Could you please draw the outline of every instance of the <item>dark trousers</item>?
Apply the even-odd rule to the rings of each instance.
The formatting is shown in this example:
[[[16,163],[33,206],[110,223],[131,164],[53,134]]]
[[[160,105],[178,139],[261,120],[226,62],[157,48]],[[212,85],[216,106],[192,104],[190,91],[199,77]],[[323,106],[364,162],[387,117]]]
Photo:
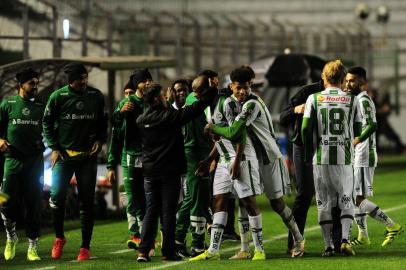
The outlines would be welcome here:
[[[296,185],[297,191],[295,200],[292,206],[292,213],[295,219],[299,229],[299,230],[303,236],[303,234],[307,218],[307,214],[315,192],[313,176],[313,169],[311,164],[305,164],[304,159],[304,148],[293,143],[293,160],[295,169],[296,181]],[[293,245],[293,238],[291,233],[289,231],[288,244],[288,248],[291,249]]]
[[[139,249],[140,253],[148,254],[154,244],[154,240],[157,229],[158,217],[161,217],[162,221],[162,230],[163,234],[162,249],[162,255],[168,257],[174,256],[175,252],[175,237],[176,215],[177,205],[181,184],[180,175],[173,175],[171,176],[164,176],[144,177],[144,185],[146,200],[146,211],[143,222],[143,227],[141,237],[141,243]]]
[[[39,155],[23,158],[18,158],[6,157],[4,165],[4,180],[1,191],[9,196],[9,200],[3,205],[1,211],[4,222],[8,223],[12,223],[16,222],[19,213],[25,210],[25,222],[26,236],[31,239],[39,237],[40,233],[41,217],[42,201],[42,197],[44,166],[43,154],[41,152]],[[21,205],[21,200],[25,209],[19,208]]]
[[[82,243],[81,247],[89,249],[94,225],[94,201],[97,167],[96,157],[92,156],[83,160],[74,160],[64,161],[58,160],[55,165],[52,171],[52,180],[50,204],[53,211],[55,235],[59,238],[64,238],[64,228],[65,206],[67,191],[71,178],[75,174],[77,184],[81,223],[82,239]]]

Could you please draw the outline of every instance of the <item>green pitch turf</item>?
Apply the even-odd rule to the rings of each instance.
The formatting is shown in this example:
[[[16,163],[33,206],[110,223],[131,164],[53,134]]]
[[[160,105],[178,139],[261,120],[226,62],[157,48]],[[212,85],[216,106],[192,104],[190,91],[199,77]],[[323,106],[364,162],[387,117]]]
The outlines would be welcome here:
[[[277,269],[290,270],[321,269],[325,270],[334,269],[375,269],[406,269],[406,234],[398,237],[391,246],[382,248],[381,243],[384,238],[383,234],[385,230],[382,225],[369,218],[368,223],[370,238],[372,242],[370,246],[354,248],[357,254],[353,257],[346,257],[339,255],[332,258],[322,258],[323,244],[320,228],[317,224],[317,214],[316,209],[313,205],[309,212],[306,234],[306,255],[301,258],[290,258],[286,253],[286,231],[280,218],[270,210],[265,198],[261,197],[260,204],[263,214],[264,244],[268,259],[260,262],[244,261],[230,261],[226,259],[232,255],[239,249],[239,243],[227,241],[222,243],[222,261],[207,261],[191,263],[186,261],[171,263],[163,263],[159,256],[152,258],[152,262],[147,264],[136,263],[136,252],[126,249],[127,231],[126,221],[106,223],[96,222],[92,244],[91,255],[96,257],[91,260],[79,263],[75,262],[80,243],[80,230],[74,229],[66,232],[67,242],[62,259],[56,262],[50,258],[50,252],[54,236],[50,233],[45,233],[41,239],[38,251],[43,261],[31,263],[26,261],[27,242],[24,236],[24,232],[19,232],[20,241],[17,247],[16,258],[12,261],[6,263],[0,255],[0,269],[106,269],[183,269],[187,270],[204,269]],[[375,195],[372,200],[378,204],[381,208],[386,209],[389,216],[406,227],[406,157],[386,157],[381,159],[380,164],[376,172],[374,187]],[[3,252],[5,240],[5,235],[3,231],[0,235],[0,251]],[[291,204],[294,196],[287,198],[288,203]],[[353,236],[356,236],[357,229],[353,227]],[[158,248],[157,255],[161,252]]]

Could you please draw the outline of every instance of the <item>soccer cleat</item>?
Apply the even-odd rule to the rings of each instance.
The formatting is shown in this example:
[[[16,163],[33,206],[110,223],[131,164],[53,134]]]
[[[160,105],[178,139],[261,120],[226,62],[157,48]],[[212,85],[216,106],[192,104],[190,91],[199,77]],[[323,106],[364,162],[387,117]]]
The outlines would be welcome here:
[[[335,255],[334,249],[332,247],[328,247],[328,249],[327,247],[323,253],[322,252],[322,257],[331,257]]]
[[[192,258],[202,254],[204,253],[205,249],[193,248],[191,248],[190,257],[192,257]]]
[[[18,242],[18,241],[17,237],[15,240],[11,240],[7,239],[6,244],[6,246],[4,252],[4,256],[5,260],[12,260],[15,256],[16,246]]]
[[[300,257],[303,256],[304,252],[305,240],[304,238],[303,240],[299,242],[295,242],[294,247],[292,249],[291,256],[292,258],[296,257]]]
[[[189,261],[193,261],[208,260],[219,260],[220,258],[220,254],[221,253],[217,252],[214,254],[210,254],[208,250],[206,250],[202,253],[201,254],[189,259]]]
[[[141,239],[137,237],[132,235],[131,238],[132,239],[127,240],[127,245],[129,249],[132,249],[137,250],[141,242]]]
[[[77,257],[77,261],[82,261],[91,259],[90,258],[90,254],[89,249],[84,248],[80,248],[79,253]]]
[[[343,240],[341,244],[340,250],[342,254],[349,256],[354,256],[355,254],[354,250],[352,249],[351,245],[347,240]]]
[[[164,261],[182,261],[183,259],[182,257],[175,254],[174,255],[168,256],[163,256],[162,259]]]
[[[33,248],[29,248],[27,252],[27,260],[32,261],[38,261],[42,259],[38,256],[37,251],[37,250],[34,246]]]
[[[56,238],[54,242],[51,254],[51,257],[54,259],[60,259],[62,255],[63,251],[63,248],[66,242],[66,239],[64,238]]]
[[[249,251],[245,251],[241,250],[239,251],[233,256],[228,259],[232,260],[240,260],[251,259],[251,255]]]
[[[252,259],[253,261],[260,260],[264,260],[266,259],[266,255],[264,251],[255,250],[254,253],[254,255]]]
[[[370,245],[371,243],[370,238],[369,240],[369,236],[368,238],[356,237],[358,238],[354,238],[351,242],[352,247],[353,246]]]
[[[394,227],[390,228],[387,227],[386,230],[385,235],[386,237],[382,244],[382,247],[386,246],[392,243],[393,242],[395,237],[399,235],[403,232],[403,229],[401,225],[399,224],[395,224]]]
[[[182,243],[182,244],[178,242],[175,242],[175,250],[177,251],[175,251],[177,255],[183,257],[181,258],[190,257],[190,253],[187,250],[186,246],[186,242]]]
[[[240,241],[241,239],[239,235],[235,232],[231,232],[233,233],[223,233],[222,240],[223,241],[229,240],[232,241]]]
[[[141,253],[138,254],[137,262],[144,263],[142,262],[147,262],[151,261],[150,257],[147,254]]]

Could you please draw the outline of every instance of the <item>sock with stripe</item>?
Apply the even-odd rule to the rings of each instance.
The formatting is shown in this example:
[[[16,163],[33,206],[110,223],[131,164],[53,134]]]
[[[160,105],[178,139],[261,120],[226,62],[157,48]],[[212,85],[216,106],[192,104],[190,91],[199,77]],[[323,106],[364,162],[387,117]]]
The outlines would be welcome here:
[[[301,233],[300,232],[293,215],[291,210],[289,207],[285,206],[285,208],[279,214],[281,217],[286,226],[292,234],[295,241],[298,242],[302,241],[304,239]]]
[[[35,248],[37,247],[38,239],[38,238],[33,239],[29,238],[28,241],[29,245],[29,249]]]
[[[239,207],[239,213],[238,224],[241,241],[241,250],[244,251],[249,251],[249,227],[250,229],[249,222],[248,213],[244,207]]]
[[[362,210],[367,213],[373,218],[378,221],[385,224],[386,226],[390,228],[394,226],[395,224],[376,204],[366,199],[364,199],[361,203],[359,207]]]
[[[355,210],[355,219],[358,229],[358,238],[366,239],[369,237],[368,234],[367,221],[367,217],[366,213],[361,211],[359,207],[356,207]]]
[[[4,221],[4,226],[6,230],[7,239],[10,240],[14,241],[17,240],[16,226],[16,222],[13,222],[9,219],[5,218],[5,217],[3,214],[2,217]]]
[[[251,227],[252,233],[252,237],[255,248],[255,250],[257,250],[263,252],[264,250],[263,245],[262,226],[262,215],[260,214],[256,216],[249,216],[249,223]]]
[[[222,211],[220,212],[214,213],[213,218],[213,224],[211,228],[211,236],[210,245],[208,249],[208,250],[210,254],[214,254],[218,252],[220,248],[221,241],[225,226],[227,222],[227,218],[228,216],[227,212]]]

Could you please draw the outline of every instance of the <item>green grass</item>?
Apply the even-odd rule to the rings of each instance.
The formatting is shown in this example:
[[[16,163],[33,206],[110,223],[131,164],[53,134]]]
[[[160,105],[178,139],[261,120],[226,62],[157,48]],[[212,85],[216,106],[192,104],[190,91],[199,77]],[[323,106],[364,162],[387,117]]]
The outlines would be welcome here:
[[[96,223],[92,244],[91,254],[97,258],[82,263],[70,262],[76,258],[80,243],[80,230],[72,229],[66,232],[68,242],[65,247],[63,258],[58,261],[53,261],[50,257],[50,251],[54,237],[48,230],[41,239],[39,246],[39,253],[43,260],[39,262],[31,263],[26,261],[26,254],[27,242],[24,237],[24,232],[19,232],[20,240],[17,249],[17,255],[13,261],[6,262],[0,257],[0,269],[96,269],[186,269],[242,269],[298,269],[302,270],[309,269],[402,269],[406,269],[406,235],[402,235],[390,246],[383,249],[380,245],[383,239],[384,227],[373,219],[368,219],[369,234],[372,242],[371,246],[355,248],[356,256],[352,257],[337,256],[332,258],[322,258],[323,244],[320,230],[317,224],[317,211],[313,205],[309,211],[306,236],[306,257],[292,259],[286,253],[286,231],[279,217],[271,211],[264,197],[260,197],[260,203],[263,214],[263,218],[265,247],[268,258],[266,262],[238,261],[238,262],[226,260],[238,250],[238,243],[226,241],[222,245],[222,261],[208,261],[193,263],[186,262],[174,263],[162,263],[159,257],[154,257],[150,264],[141,264],[136,262],[136,255],[133,251],[117,254],[110,254],[113,252],[126,249],[127,231],[126,221],[106,223],[105,221]],[[404,207],[389,211],[388,215],[401,224],[406,224],[406,157],[381,157],[380,165],[376,171],[374,187],[375,196],[371,199],[383,209],[388,209],[400,206]],[[0,235],[0,249],[3,250],[5,239],[5,232]],[[293,196],[286,199],[290,204],[293,200]],[[357,229],[353,228],[353,235],[356,235]]]

